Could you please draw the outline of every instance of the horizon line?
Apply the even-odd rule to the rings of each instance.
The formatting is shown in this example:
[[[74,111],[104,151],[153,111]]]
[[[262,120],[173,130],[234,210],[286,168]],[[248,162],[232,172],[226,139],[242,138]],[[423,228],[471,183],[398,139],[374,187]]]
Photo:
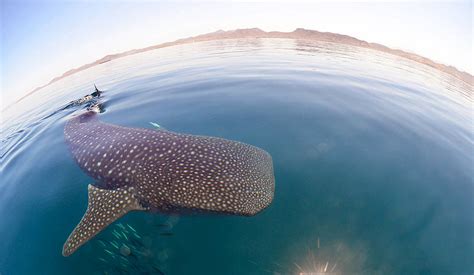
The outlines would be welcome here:
[[[38,91],[60,80],[76,73],[107,62],[123,57],[137,54],[157,49],[196,42],[201,42],[224,39],[261,38],[275,38],[298,39],[304,39],[329,42],[341,44],[347,44],[358,47],[367,48],[384,52],[397,56],[405,58],[415,62],[427,65],[433,68],[451,75],[470,85],[474,82],[474,76],[467,72],[459,70],[454,66],[436,62],[426,57],[407,51],[389,47],[377,43],[364,41],[351,36],[337,33],[327,32],[320,32],[316,30],[310,30],[302,28],[298,28],[291,32],[269,31],[264,31],[259,28],[245,28],[225,31],[221,30],[180,39],[173,41],[157,44],[142,48],[134,49],[112,54],[106,55],[90,63],[71,69],[52,79],[47,83],[32,90],[4,108],[2,112]]]

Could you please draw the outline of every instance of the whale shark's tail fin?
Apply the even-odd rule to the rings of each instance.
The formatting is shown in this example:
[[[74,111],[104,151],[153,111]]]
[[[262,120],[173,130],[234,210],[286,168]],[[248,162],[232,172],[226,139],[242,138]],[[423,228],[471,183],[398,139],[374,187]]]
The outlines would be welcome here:
[[[100,189],[92,185],[88,185],[88,207],[84,216],[64,244],[62,252],[63,256],[68,256],[110,224],[132,210],[147,210],[143,207],[142,207],[135,196],[133,187],[127,188],[119,188],[112,190]]]

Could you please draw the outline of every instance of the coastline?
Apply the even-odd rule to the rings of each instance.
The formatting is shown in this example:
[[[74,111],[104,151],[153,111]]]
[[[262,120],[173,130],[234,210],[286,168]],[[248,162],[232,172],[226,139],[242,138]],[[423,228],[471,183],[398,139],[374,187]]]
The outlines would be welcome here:
[[[241,29],[227,31],[219,30],[215,32],[200,35],[176,40],[143,48],[130,50],[120,53],[107,55],[95,61],[67,71],[60,76],[54,78],[46,84],[36,88],[23,96],[4,109],[6,109],[41,89],[53,83],[76,73],[101,64],[123,57],[161,48],[190,43],[226,39],[257,38],[276,38],[299,39],[337,43],[376,50],[411,60],[431,67],[451,75],[465,82],[470,85],[474,85],[474,77],[468,73],[461,71],[454,67],[435,62],[428,58],[422,56],[397,49],[393,49],[377,43],[371,43],[346,35],[299,28],[291,32],[287,32],[271,31],[267,32],[257,28]]]

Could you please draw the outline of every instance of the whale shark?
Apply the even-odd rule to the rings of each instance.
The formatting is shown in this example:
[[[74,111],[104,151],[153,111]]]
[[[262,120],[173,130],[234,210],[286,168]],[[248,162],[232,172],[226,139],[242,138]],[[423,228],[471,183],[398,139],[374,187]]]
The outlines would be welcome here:
[[[152,129],[123,127],[99,121],[97,111],[89,110],[68,120],[64,128],[64,134],[67,145],[75,161],[84,172],[96,181],[88,186],[88,205],[84,215],[63,246],[62,256],[69,256],[109,225],[130,211],[144,211],[167,214],[206,213],[218,213],[245,216],[253,216],[269,206],[274,198],[275,182],[272,159],[269,153],[257,147],[240,142],[214,137],[177,133],[162,128]]]

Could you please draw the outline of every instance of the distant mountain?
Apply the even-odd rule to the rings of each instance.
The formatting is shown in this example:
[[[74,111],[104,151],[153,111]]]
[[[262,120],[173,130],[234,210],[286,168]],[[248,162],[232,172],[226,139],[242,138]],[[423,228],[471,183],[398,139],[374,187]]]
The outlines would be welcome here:
[[[377,50],[398,56],[424,64],[449,74],[471,85],[474,85],[474,77],[468,73],[460,71],[453,66],[449,66],[435,62],[425,57],[415,54],[396,49],[392,49],[383,45],[375,43],[370,43],[350,36],[327,32],[322,32],[300,28],[297,29],[292,32],[282,32],[274,31],[266,32],[258,28],[252,28],[250,29],[240,29],[228,31],[219,30],[215,32],[177,40],[172,42],[168,42],[144,48],[131,50],[116,54],[107,55],[96,61],[68,71],[62,75],[55,78],[45,85],[35,89],[18,100],[17,102],[21,100],[42,88],[47,86],[61,79],[94,66],[108,62],[122,57],[157,49],[176,45],[196,42],[226,39],[253,38],[278,38],[301,39],[330,42],[344,44]]]

